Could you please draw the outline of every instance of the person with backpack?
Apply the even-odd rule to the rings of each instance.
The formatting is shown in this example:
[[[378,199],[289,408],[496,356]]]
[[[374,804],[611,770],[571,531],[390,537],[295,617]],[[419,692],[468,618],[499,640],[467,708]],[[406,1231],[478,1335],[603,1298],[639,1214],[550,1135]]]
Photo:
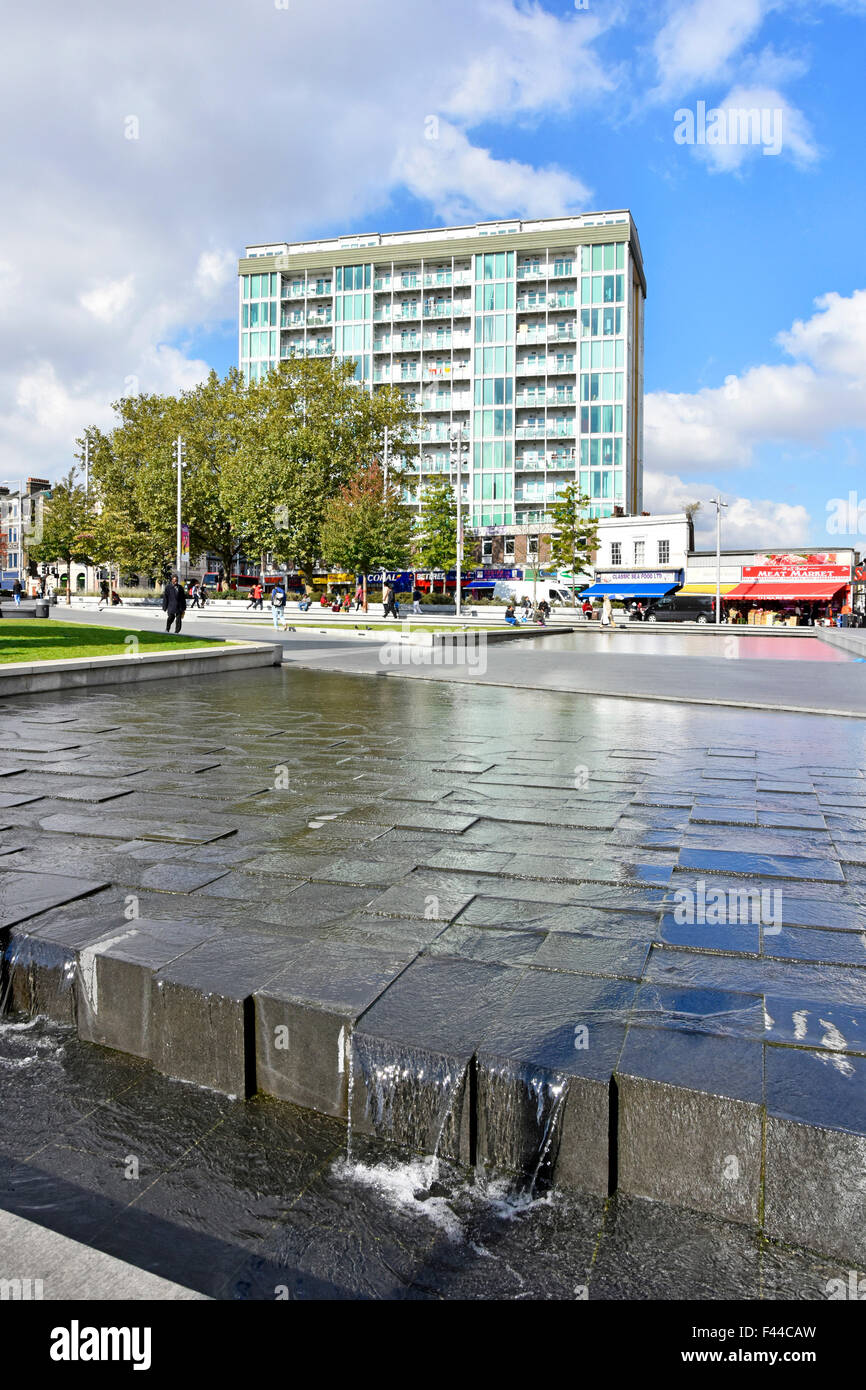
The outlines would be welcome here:
[[[20,607],[22,587],[19,579],[16,577],[12,586],[15,605]]]
[[[287,592],[279,579],[272,589],[271,596],[273,626],[277,629],[285,628],[285,612],[287,600]]]

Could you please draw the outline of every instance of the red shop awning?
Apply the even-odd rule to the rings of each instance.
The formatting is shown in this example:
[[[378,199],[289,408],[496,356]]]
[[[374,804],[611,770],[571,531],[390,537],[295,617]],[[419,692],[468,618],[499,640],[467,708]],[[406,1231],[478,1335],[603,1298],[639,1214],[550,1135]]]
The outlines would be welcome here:
[[[847,587],[844,583],[840,584],[837,580],[793,583],[771,581],[747,581],[736,586],[723,596],[726,601],[776,601],[793,602],[804,601],[809,602],[818,601],[829,602],[842,589]]]

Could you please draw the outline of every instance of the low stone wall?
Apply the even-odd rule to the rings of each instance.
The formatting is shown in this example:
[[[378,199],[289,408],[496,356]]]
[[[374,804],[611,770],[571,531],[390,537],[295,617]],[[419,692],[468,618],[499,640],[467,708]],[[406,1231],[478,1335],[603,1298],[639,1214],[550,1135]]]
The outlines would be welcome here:
[[[823,627],[812,629],[820,639],[830,645],[852,653],[866,660],[866,629],[852,629],[826,628]]]
[[[239,643],[235,645],[95,658],[77,658],[29,663],[10,663],[0,666],[0,697],[115,684],[128,684],[151,680],[184,678],[199,675],[213,675],[229,671],[281,664],[282,650],[279,644]]]

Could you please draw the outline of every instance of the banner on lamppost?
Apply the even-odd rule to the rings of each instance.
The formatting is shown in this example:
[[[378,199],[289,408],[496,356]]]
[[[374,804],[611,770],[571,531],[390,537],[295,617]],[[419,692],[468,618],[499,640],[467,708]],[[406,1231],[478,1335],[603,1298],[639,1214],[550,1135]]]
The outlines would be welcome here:
[[[189,563],[190,551],[190,534],[188,525],[181,525],[181,558],[183,562]]]

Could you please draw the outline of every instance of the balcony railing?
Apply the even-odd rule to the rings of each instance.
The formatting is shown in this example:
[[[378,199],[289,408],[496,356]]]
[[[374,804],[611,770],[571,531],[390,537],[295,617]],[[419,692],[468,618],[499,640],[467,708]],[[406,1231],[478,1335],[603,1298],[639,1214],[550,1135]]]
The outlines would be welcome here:
[[[318,281],[314,283],[308,283],[306,293],[307,297],[320,297],[331,296],[332,292],[332,281]]]
[[[442,286],[444,287],[452,285],[452,273],[450,270],[441,272],[425,273],[424,278],[424,287],[430,287]]]
[[[305,319],[303,314],[294,314],[290,315],[283,315],[281,319],[281,329],[303,328]]]
[[[374,340],[373,347],[373,353],[391,353],[391,339],[389,338],[385,339]]]
[[[393,349],[394,353],[405,352],[416,352],[421,350],[421,345],[422,341],[420,335],[404,335],[392,337]]]
[[[567,340],[574,341],[576,338],[576,322],[560,325],[550,325],[548,329],[548,341],[563,341]]]
[[[575,375],[575,358],[568,358],[561,362],[557,361],[551,362],[547,369],[547,375],[558,374],[562,374]]]
[[[399,305],[394,304],[391,316],[392,322],[403,321],[414,319],[419,319],[421,316],[420,308],[417,304]]]
[[[452,301],[444,303],[426,303],[423,308],[423,314],[424,318],[437,317],[446,317],[450,318],[452,315]]]
[[[463,299],[453,299],[453,316],[456,318],[470,316],[472,311],[471,306],[471,299],[467,297]]]
[[[538,280],[547,278],[547,267],[539,265],[532,265],[528,266],[518,266],[516,274],[518,280]]]
[[[444,350],[452,347],[452,338],[450,332],[441,336],[434,334],[425,334],[423,337],[423,345],[425,349],[440,349]]]
[[[284,299],[299,298],[303,298],[306,292],[306,288],[304,282],[296,282],[282,285],[281,297]]]
[[[545,436],[545,426],[543,421],[534,424],[530,424],[517,426],[515,430],[515,435],[516,439],[543,439]]]
[[[332,313],[329,309],[328,311],[308,312],[306,321],[309,326],[322,326],[332,324]]]
[[[546,433],[548,438],[561,437],[573,437],[575,434],[575,421],[573,420],[554,422],[548,421]]]
[[[516,337],[516,342],[518,347],[528,344],[539,343],[543,343],[547,341],[549,335],[543,327],[536,329],[530,329],[523,331],[518,330]]]
[[[554,263],[549,272],[551,278],[573,278],[577,273],[573,262],[569,261],[567,262]]]
[[[524,374],[545,375],[548,371],[545,357],[544,358],[526,359],[516,362],[516,371],[517,375]]]

